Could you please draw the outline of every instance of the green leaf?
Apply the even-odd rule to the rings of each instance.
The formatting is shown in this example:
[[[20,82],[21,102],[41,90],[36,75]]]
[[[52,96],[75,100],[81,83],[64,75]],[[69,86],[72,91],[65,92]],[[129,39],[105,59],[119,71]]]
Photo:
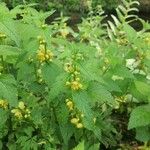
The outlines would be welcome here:
[[[6,99],[8,101],[10,106],[16,106],[18,101],[18,95],[16,83],[15,79],[11,76],[0,76],[0,97]]]
[[[72,126],[68,123],[63,125],[60,124],[60,131],[63,138],[64,145],[65,143],[66,145],[69,144],[69,141],[71,137],[73,134],[74,130],[73,126]]]
[[[84,150],[85,149],[84,145],[84,141],[80,142],[75,148],[72,149],[75,150]]]
[[[61,92],[62,94],[65,88],[65,84],[67,75],[65,72],[63,75],[63,73],[57,77],[55,82],[51,85],[50,91],[48,95],[49,95],[48,98],[49,101],[54,100],[52,99],[56,98]]]
[[[94,127],[93,117],[94,119],[93,114],[89,101],[90,101],[89,98],[89,97],[86,91],[77,91],[79,92],[74,92],[72,93],[73,101],[75,104],[75,105],[82,114],[84,114],[83,120],[84,124],[85,127],[90,130],[94,130],[93,126]]]
[[[45,64],[42,69],[42,76],[44,80],[48,85],[50,87],[52,87],[53,83],[56,81],[56,77],[58,76],[60,72],[60,68],[55,64],[53,63],[49,63],[51,64]]]
[[[32,81],[32,82],[35,81],[35,69],[33,64],[29,64],[23,61],[21,62],[23,63],[19,64],[19,68],[17,74],[18,72],[17,76],[17,80],[20,81],[25,81],[29,83]]]
[[[92,101],[93,102],[98,102],[102,103],[113,104],[114,102],[114,100],[111,94],[104,86],[99,83],[95,82],[91,82],[88,89],[88,93],[90,94]]]
[[[129,121],[128,128],[129,129],[140,127],[141,127],[145,126],[150,125],[150,105],[142,105],[144,106],[140,106],[134,109],[131,113]]]
[[[21,47],[21,42],[20,38],[18,34],[18,32],[16,28],[15,23],[13,20],[9,19],[10,20],[1,21],[0,24],[0,32],[2,32],[6,34],[9,38],[15,42],[18,47]]]
[[[150,126],[146,126],[142,127],[136,128],[136,139],[143,142],[146,142],[150,140]]]
[[[138,91],[143,95],[146,96],[150,96],[150,85],[146,83],[139,81],[135,81],[135,86]]]
[[[8,117],[8,113],[4,110],[0,108],[0,128],[4,127]]]
[[[125,78],[129,78],[134,79],[134,77],[132,73],[125,67],[121,65],[116,65],[112,70],[112,74],[115,75]]]
[[[31,112],[32,118],[32,119],[35,125],[42,124],[43,124],[42,118],[43,120],[42,112],[42,108],[37,106],[35,107],[34,108]]]
[[[88,150],[100,150],[100,144],[99,143],[97,144],[93,144],[95,145],[90,146]]]
[[[10,46],[6,45],[0,45],[0,55],[5,56],[3,57],[10,56],[16,56],[20,53],[20,49],[17,47]]]
[[[124,28],[125,33],[126,32],[127,39],[131,42],[133,42],[137,37],[137,33],[130,25],[126,24],[124,24],[123,26]]]

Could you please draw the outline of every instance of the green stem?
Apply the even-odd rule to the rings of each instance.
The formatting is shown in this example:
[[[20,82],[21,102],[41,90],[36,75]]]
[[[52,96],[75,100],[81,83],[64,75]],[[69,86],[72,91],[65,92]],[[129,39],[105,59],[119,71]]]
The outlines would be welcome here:
[[[3,57],[4,56],[0,56],[1,62],[3,68],[3,72],[5,72],[5,63]]]

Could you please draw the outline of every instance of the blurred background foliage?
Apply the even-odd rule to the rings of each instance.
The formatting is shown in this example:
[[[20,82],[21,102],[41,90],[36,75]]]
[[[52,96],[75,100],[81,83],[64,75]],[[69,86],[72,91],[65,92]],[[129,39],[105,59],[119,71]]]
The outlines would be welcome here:
[[[38,4],[37,8],[40,9],[44,10],[44,11],[52,9],[52,8],[57,10],[58,11],[62,11],[68,13],[76,12],[85,13],[90,7],[94,8],[98,5],[101,5],[104,9],[108,11],[112,11],[119,3],[120,0],[0,0],[0,2],[5,2],[9,8],[12,8],[16,6],[21,4],[25,4],[38,3]]]

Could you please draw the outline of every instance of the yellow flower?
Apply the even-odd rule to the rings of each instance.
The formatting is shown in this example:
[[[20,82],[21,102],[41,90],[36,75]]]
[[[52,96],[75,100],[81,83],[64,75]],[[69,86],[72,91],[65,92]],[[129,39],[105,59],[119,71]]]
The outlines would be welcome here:
[[[63,38],[66,38],[69,33],[70,32],[66,29],[64,29],[60,31],[61,34]]]
[[[74,71],[74,69],[71,63],[65,63],[64,68],[65,71],[69,73],[75,72]]]
[[[37,38],[39,41],[43,39],[42,36],[38,35],[40,36],[37,36]]]
[[[74,71],[75,76],[76,75],[79,75],[81,73],[77,71]]]
[[[70,111],[73,110],[73,106],[74,106],[72,101],[67,101],[67,103],[66,104]]]
[[[20,101],[22,102],[19,102],[18,107],[19,108],[22,110],[26,109],[25,108],[25,106],[24,102]]]
[[[22,119],[23,117],[23,116],[20,110],[18,109],[14,109],[10,112],[13,113],[16,118],[18,119]]]
[[[47,26],[47,24],[42,24],[41,26],[44,30]]]
[[[0,100],[0,107],[6,109],[7,109],[8,105],[8,102],[5,100]]]
[[[53,52],[49,50],[47,50],[47,54],[45,56],[47,60],[52,61],[52,60],[54,56]]]
[[[75,80],[76,81],[72,81],[70,84],[72,90],[78,90],[82,88],[83,86],[80,82]]]
[[[44,62],[45,60],[45,52],[41,51],[40,50],[37,54],[37,58],[40,62]]]
[[[38,75],[41,75],[42,74],[42,70],[40,69],[37,70]]]
[[[147,37],[143,40],[149,45],[150,43],[150,38],[148,37]]]
[[[31,112],[29,111],[31,110],[27,109],[26,108],[24,118],[26,118],[30,117]]]
[[[29,109],[26,109],[26,113],[29,114],[31,113]]]
[[[77,118],[72,118],[71,121],[71,123],[77,125],[79,121],[79,119]]]
[[[66,83],[66,86],[69,86],[71,84],[68,80]]]
[[[46,41],[43,39],[42,38],[39,42],[41,43],[39,44],[46,44]]]
[[[39,46],[39,50],[43,52],[45,52],[45,45],[41,44]]]
[[[6,38],[6,34],[2,33],[0,33],[0,38]]]
[[[75,126],[80,129],[84,127],[82,123],[79,123]]]

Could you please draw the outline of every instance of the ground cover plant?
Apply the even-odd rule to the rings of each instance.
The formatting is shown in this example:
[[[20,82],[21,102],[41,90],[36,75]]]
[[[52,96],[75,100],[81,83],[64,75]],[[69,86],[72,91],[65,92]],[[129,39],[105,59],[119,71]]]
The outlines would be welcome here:
[[[116,10],[117,16],[111,15],[112,19],[106,23],[102,23],[106,16],[100,6],[90,12],[87,18],[77,25],[76,32],[66,24],[68,18],[62,15],[50,24],[46,24],[45,19],[54,13],[54,11],[42,12],[34,9],[34,4],[24,5],[20,5],[11,10],[8,9],[4,3],[0,3],[0,149],[20,150],[96,150],[112,149],[130,150],[137,149],[146,150],[150,149],[149,145],[150,137],[150,63],[150,32],[149,34],[150,24],[137,17],[137,6],[140,4],[136,1],[128,1],[122,0],[122,5],[119,5]],[[135,20],[139,20],[143,27],[139,32],[133,29],[130,24]]]

